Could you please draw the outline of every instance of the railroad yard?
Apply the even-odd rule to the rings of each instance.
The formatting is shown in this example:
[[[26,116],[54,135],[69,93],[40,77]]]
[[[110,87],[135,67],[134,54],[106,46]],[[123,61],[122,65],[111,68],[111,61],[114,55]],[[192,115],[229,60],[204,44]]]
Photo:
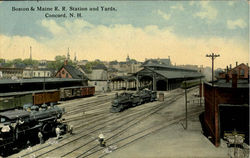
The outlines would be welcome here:
[[[111,102],[115,95],[115,92],[109,93],[98,94],[92,97],[89,97],[64,101],[60,102],[60,107],[64,107],[66,112],[63,116],[65,122],[73,126],[73,134],[69,134],[64,135],[59,139],[51,138],[44,143],[33,146],[23,150],[16,154],[9,156],[12,157],[98,157],[107,156],[121,152],[124,147],[128,147],[143,139],[170,127],[176,123],[185,125],[184,121],[185,117],[184,90],[182,89],[175,89],[175,90],[164,92],[164,102],[157,101],[148,103],[132,108],[126,109],[125,111],[118,113],[110,113]],[[188,117],[198,116],[205,108],[199,104],[199,97],[194,97],[198,90],[197,86],[188,90]],[[102,133],[105,136],[106,146],[105,148],[101,147],[98,141],[98,135]],[[139,150],[137,152],[143,156],[143,152]],[[125,157],[127,156],[122,154],[118,157]],[[129,157],[134,156],[131,152]]]

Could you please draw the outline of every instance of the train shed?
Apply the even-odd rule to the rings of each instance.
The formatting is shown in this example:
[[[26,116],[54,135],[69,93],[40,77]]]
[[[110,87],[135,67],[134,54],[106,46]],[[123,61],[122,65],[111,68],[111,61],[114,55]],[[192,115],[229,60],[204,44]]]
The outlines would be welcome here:
[[[182,68],[180,67],[164,65],[165,64],[148,63],[150,64],[147,64],[143,65],[143,69],[136,73],[135,75],[138,80],[140,86],[146,86],[146,85],[151,89],[155,91],[166,91],[174,89],[180,87],[182,82],[186,80],[200,79],[200,78],[204,77],[203,75],[196,70]]]

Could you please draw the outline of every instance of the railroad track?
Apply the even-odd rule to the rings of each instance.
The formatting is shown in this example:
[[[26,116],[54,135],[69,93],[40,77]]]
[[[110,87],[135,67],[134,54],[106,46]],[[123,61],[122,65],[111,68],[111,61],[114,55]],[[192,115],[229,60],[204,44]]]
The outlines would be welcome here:
[[[112,152],[122,148],[132,143],[149,135],[157,132],[171,125],[179,122],[180,121],[185,119],[185,116],[180,116],[172,120],[171,120],[160,125],[154,125],[150,127],[137,132],[129,135],[120,139],[113,141],[110,142],[109,146],[117,146],[118,148],[113,149]],[[91,152],[90,151],[82,153],[82,154],[77,156],[76,158],[83,158],[91,156],[92,157],[103,157],[107,155],[108,155],[108,153],[104,153],[103,155],[103,148],[100,148],[99,146],[96,148],[98,149]],[[195,110],[189,112],[189,117],[193,115],[195,115],[202,112],[204,110]],[[107,139],[107,141],[111,141],[109,140]]]
[[[160,106],[167,103],[165,102],[160,105],[158,105],[158,107],[155,111],[155,107],[154,107],[147,111],[152,111],[154,108],[154,111],[150,113],[146,113],[148,114],[146,116],[144,111],[141,116],[135,116],[138,118],[133,118],[127,122],[126,122],[119,126],[111,130],[113,131],[118,130],[118,133],[117,133],[109,138],[106,140],[108,140],[115,137],[119,136],[119,134],[126,132],[128,129],[134,126],[144,120],[148,117],[157,112],[162,108],[162,106]],[[72,155],[69,155],[75,152],[78,152],[79,149],[81,149],[86,146],[92,144],[94,144],[94,146],[92,148],[88,149],[86,149],[83,155],[89,152],[95,148],[97,148],[100,146],[95,144],[97,144],[95,141],[96,141],[96,138],[91,139],[93,140],[88,140],[87,143],[82,144],[72,150],[68,152],[63,155],[59,156],[62,157],[76,157]],[[174,98],[178,96],[174,96],[173,98],[168,101],[167,104],[171,104],[170,103],[175,101],[176,99]],[[81,156],[82,156],[82,154],[78,155]],[[129,123],[134,122],[131,124]],[[126,129],[123,129],[121,128],[125,128]],[[163,108],[165,108],[165,106],[163,107]],[[178,94],[181,95],[183,94]],[[120,128],[121,130],[119,131]],[[139,118],[141,119],[138,119]]]
[[[161,109],[161,108],[165,108],[167,106],[162,106],[160,105],[166,104],[170,104],[170,103],[175,101],[177,96],[178,97],[179,97],[183,95],[182,91],[178,90],[171,95],[175,95],[176,96],[171,96],[171,98],[168,97],[169,100],[155,106],[150,107],[142,108],[134,112],[133,111],[129,109],[123,112],[124,113],[114,114],[110,114],[108,111],[108,114],[97,114],[97,116],[94,115],[83,118],[81,118],[87,120],[86,121],[86,122],[75,127],[76,131],[76,134],[72,136],[67,136],[59,140],[57,146],[52,149],[48,149],[53,145],[51,144],[42,145],[42,147],[36,149],[31,152],[27,152],[20,157],[26,157],[32,154],[35,154],[37,158],[38,157],[43,157],[54,151],[59,150],[57,149],[62,149],[68,144],[76,142],[78,139],[82,139],[88,137],[92,135],[92,133],[97,133],[102,130],[104,130],[106,126],[111,125],[117,122],[123,122],[125,123],[121,125],[112,129],[113,130],[117,130],[122,129],[123,126],[128,127],[125,125],[131,125],[131,126],[127,128],[128,129],[134,126],[141,121],[142,121],[147,117],[148,117],[154,114],[148,113],[148,112],[153,110],[156,111],[152,113],[155,113]],[[69,153],[70,154],[65,153],[61,156],[67,156],[76,151],[82,147],[86,146],[92,143],[96,144],[95,140],[97,139],[95,138],[91,139],[87,139],[89,142],[84,141],[85,143],[78,146],[78,149],[73,149],[67,153]],[[80,118],[74,117],[76,118],[70,118],[73,119],[69,121],[73,122],[78,120],[82,119]],[[125,128],[124,131],[120,133],[120,134],[126,131],[126,129]],[[93,102],[89,102],[87,103],[92,103],[97,102],[95,101]],[[83,127],[88,126],[88,129]],[[128,113],[129,112],[132,114],[128,115]],[[137,108],[144,106],[142,105]],[[111,138],[116,137],[115,135]],[[87,149],[86,151],[90,150],[91,149]],[[135,108],[130,108],[133,109],[137,109]],[[127,119],[127,118],[131,118],[132,119]],[[90,131],[91,132],[86,132],[86,131]],[[88,125],[92,124],[92,126]],[[164,97],[167,98],[167,96]],[[146,111],[147,115],[145,113]],[[97,106],[98,108],[98,103]]]

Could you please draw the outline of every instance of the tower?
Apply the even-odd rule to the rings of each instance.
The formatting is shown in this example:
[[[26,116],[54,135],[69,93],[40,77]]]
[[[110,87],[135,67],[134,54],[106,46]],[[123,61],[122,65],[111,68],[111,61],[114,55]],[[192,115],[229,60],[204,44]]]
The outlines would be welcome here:
[[[32,47],[30,45],[30,60],[32,60]]]
[[[67,59],[68,60],[70,60],[69,48],[68,47]]]

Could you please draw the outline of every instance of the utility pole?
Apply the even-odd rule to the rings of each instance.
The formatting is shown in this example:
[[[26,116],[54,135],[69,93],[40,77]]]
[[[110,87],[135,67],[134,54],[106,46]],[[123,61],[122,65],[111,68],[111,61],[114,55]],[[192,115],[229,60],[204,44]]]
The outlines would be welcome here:
[[[206,57],[210,57],[212,60],[212,85],[214,85],[214,60],[216,57],[220,57],[219,53],[218,55],[213,53],[211,54],[207,54]]]
[[[187,108],[187,84],[185,79],[184,83],[185,81],[185,106],[186,116],[185,114],[186,120],[186,124],[185,128],[187,131],[188,125],[187,120],[188,120],[187,116],[188,118],[187,113],[188,113]],[[184,76],[184,78],[185,78],[185,77]]]

